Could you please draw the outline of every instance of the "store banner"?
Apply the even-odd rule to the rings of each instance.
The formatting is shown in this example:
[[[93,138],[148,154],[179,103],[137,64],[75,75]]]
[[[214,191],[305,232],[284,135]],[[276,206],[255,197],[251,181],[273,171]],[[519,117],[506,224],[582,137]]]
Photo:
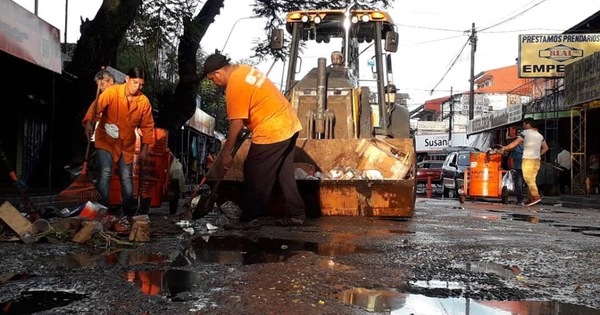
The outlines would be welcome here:
[[[0,50],[29,62],[58,73],[62,73],[62,64],[60,46],[60,34],[58,29],[46,22],[27,10],[10,0],[0,0],[0,42]]]
[[[451,139],[450,141],[450,136],[447,132],[442,134],[416,135],[415,138],[416,152],[434,152],[441,151],[446,148],[450,146],[467,146],[467,138],[465,133],[452,133]]]
[[[522,105],[518,104],[520,105],[510,106],[504,109],[498,110],[492,112],[479,117],[473,119],[468,122],[467,129],[467,135],[469,135],[496,128],[516,123],[521,121],[523,116]]]
[[[596,100],[600,100],[600,52],[593,53],[594,54],[567,66],[565,72],[565,79],[564,83],[565,89],[564,93],[565,97],[565,105],[568,107],[578,105]]]
[[[206,113],[197,107],[194,114],[185,124],[204,134],[212,136],[214,135],[215,123],[215,118]]]
[[[530,35],[519,35],[519,53],[518,57],[519,71],[519,78],[540,78],[563,77],[567,65],[578,61],[600,50],[600,34],[534,34]]]

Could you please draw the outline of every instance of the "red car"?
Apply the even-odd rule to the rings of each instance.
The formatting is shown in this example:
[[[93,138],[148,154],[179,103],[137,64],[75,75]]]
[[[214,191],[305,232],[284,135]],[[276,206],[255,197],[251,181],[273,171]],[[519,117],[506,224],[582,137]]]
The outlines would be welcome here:
[[[417,182],[421,183],[425,183],[428,181],[428,177],[430,177],[432,183],[440,183],[442,179],[442,168],[444,161],[442,160],[429,160],[427,161],[422,161],[417,164]]]

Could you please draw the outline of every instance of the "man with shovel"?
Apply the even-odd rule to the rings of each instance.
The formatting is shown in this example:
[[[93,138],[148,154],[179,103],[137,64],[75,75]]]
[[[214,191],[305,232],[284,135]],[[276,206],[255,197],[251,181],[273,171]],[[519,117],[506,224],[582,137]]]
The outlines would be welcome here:
[[[109,200],[110,181],[113,174],[113,164],[118,166],[123,201],[122,208],[123,214],[129,217],[135,214],[133,191],[133,160],[135,151],[136,129],[139,128],[141,135],[140,161],[147,158],[149,146],[154,143],[154,123],[150,101],[142,92],[146,76],[145,69],[135,67],[130,69],[125,78],[125,83],[107,87],[90,106],[82,122],[85,127],[85,133],[88,138],[93,134],[93,121],[98,117],[100,121],[95,136],[96,162],[99,172],[97,187],[100,197],[100,204],[108,206]]]
[[[289,217],[281,221],[284,225],[303,225],[306,219],[304,203],[299,193],[295,178],[293,161],[298,133],[302,128],[298,117],[285,97],[266,75],[251,66],[239,64],[231,64],[230,59],[217,52],[206,58],[203,69],[203,75],[217,85],[225,89],[226,108],[229,121],[228,139],[222,147],[222,152],[231,152],[238,136],[246,126],[252,133],[252,142],[245,160],[243,169],[244,177],[243,195],[244,199],[240,221],[241,228],[256,228],[260,226],[258,219],[263,213],[268,203],[274,184],[278,181],[285,199]],[[224,153],[217,166],[227,171],[233,164],[233,156]]]

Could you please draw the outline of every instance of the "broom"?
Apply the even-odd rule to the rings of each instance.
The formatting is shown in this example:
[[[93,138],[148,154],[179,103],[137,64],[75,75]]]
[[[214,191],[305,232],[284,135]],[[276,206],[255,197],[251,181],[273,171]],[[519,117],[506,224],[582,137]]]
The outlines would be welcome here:
[[[57,200],[62,201],[82,202],[89,201],[95,201],[100,199],[100,195],[92,181],[92,179],[88,177],[87,170],[91,141],[90,137],[87,137],[87,144],[81,172],[73,182],[65,189],[58,194]],[[98,86],[93,109],[91,122],[92,126],[92,135],[93,133],[95,124],[96,108],[100,92],[100,86]]]

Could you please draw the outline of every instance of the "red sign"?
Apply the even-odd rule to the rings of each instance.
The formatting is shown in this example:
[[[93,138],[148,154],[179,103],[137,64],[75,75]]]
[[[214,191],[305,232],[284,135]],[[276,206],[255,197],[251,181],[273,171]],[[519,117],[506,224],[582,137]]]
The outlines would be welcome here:
[[[0,38],[0,50],[37,65],[58,73],[62,71],[60,44],[60,34],[58,29],[38,17],[12,1],[13,0],[0,0]]]

